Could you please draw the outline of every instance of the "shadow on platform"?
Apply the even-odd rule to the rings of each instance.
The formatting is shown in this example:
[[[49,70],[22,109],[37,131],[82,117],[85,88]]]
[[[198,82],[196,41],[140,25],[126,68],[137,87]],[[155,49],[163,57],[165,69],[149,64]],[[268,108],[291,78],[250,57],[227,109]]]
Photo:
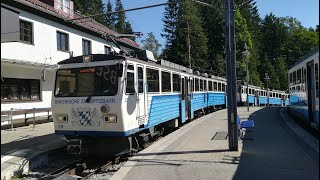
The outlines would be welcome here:
[[[280,107],[267,107],[255,112],[255,113],[248,118],[254,120],[255,126],[251,132],[247,131],[242,142],[243,143],[243,147],[241,155],[239,159],[239,164],[233,179],[236,180],[245,180],[252,179],[267,180],[288,179],[292,180],[296,179],[299,180],[319,179],[319,154],[315,151],[303,143],[289,128],[281,118],[280,113]]]

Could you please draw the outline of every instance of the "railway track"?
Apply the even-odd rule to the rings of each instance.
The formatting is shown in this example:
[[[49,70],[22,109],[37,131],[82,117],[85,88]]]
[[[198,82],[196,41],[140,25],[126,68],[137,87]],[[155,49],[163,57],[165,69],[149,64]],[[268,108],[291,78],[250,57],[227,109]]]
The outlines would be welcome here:
[[[88,159],[79,159],[65,166],[55,170],[48,174],[38,179],[41,180],[46,180],[57,179],[55,180],[64,179],[89,179],[96,174],[102,171],[106,172],[107,171],[115,164],[119,164],[120,161],[126,159],[126,157],[119,156],[112,159],[106,160],[100,160],[94,159],[96,160]]]

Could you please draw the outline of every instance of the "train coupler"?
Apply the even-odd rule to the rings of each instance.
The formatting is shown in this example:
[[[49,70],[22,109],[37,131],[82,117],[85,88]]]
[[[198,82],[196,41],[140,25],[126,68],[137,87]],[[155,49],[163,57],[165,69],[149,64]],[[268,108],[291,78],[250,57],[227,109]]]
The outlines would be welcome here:
[[[73,154],[80,155],[83,151],[82,143],[83,143],[81,139],[69,139],[71,140],[67,140],[67,150],[69,154]]]

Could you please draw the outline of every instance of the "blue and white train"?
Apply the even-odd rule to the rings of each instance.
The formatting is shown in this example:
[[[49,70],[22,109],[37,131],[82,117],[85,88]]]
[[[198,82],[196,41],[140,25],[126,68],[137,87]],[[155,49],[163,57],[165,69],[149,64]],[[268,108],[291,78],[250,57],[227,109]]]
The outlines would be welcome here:
[[[298,60],[296,64],[291,68],[290,68],[288,74],[289,80],[290,106],[290,111],[294,114],[302,119],[309,125],[319,131],[319,50],[320,49],[316,48]]]
[[[257,86],[249,85],[248,84],[248,89],[246,85],[241,85],[241,89],[238,90],[237,97],[237,101],[239,105],[242,105],[247,104],[247,100],[250,103],[248,104],[254,106],[258,105],[260,106],[264,106],[268,105],[268,99],[269,101],[269,105],[282,106],[289,106],[289,98],[288,94],[284,91],[275,90],[271,90],[267,91],[267,90]]]
[[[201,114],[226,107],[226,79],[196,72],[182,66],[163,60],[160,64],[155,62],[152,54],[148,57],[149,53],[136,53],[137,59],[131,56],[121,55],[92,54],[87,56],[77,56],[59,62],[55,80],[55,88],[52,98],[52,105],[55,133],[66,136],[68,143],[68,152],[72,154],[80,154],[85,153],[102,154],[109,156],[126,153],[138,150],[144,142],[163,133],[166,128],[177,127]]]

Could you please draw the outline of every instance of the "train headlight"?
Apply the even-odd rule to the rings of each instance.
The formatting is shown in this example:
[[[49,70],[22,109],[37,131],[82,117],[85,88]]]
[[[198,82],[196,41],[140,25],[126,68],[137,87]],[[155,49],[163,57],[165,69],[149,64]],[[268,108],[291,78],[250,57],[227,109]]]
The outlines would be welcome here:
[[[115,115],[106,115],[105,117],[104,115],[105,122],[112,123],[116,123],[117,121],[117,116]]]
[[[57,117],[57,121],[62,123],[67,122],[68,122],[68,116],[66,115],[58,115]]]
[[[109,111],[109,107],[106,105],[101,106],[101,109],[100,109],[102,113],[108,113]]]

